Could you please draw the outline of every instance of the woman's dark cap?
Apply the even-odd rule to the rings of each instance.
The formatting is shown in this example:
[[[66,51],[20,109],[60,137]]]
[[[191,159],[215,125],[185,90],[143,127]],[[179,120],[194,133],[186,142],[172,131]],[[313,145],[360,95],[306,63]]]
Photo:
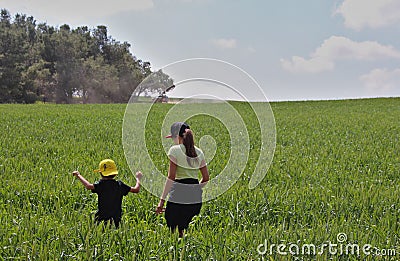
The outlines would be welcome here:
[[[173,138],[179,135],[181,137],[183,137],[183,133],[184,134],[186,129],[190,129],[189,125],[187,123],[183,122],[176,122],[172,124],[171,129],[171,134],[165,137],[166,138]]]

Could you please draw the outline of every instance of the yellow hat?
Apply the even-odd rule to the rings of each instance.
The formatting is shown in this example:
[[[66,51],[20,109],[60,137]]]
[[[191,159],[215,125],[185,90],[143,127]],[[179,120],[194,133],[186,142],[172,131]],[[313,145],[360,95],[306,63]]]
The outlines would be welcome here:
[[[94,170],[94,172],[100,172],[102,176],[106,176],[117,175],[118,173],[118,171],[116,165],[114,161],[110,159],[104,159],[106,160],[102,160],[99,164],[99,169]]]

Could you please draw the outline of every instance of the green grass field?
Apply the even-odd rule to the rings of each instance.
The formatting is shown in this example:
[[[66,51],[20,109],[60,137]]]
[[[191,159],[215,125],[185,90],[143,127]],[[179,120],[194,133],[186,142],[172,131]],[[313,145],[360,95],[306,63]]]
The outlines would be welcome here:
[[[91,183],[100,178],[93,170],[103,158],[113,158],[120,169],[119,179],[133,186],[135,180],[126,163],[121,138],[121,134],[125,105],[0,105],[1,125],[0,182],[0,260],[296,260],[370,260],[400,260],[400,98],[358,100],[270,103],[275,115],[277,135],[276,150],[272,165],[262,183],[253,190],[248,189],[249,175],[253,169],[260,146],[256,128],[250,130],[252,149],[245,173],[233,187],[221,196],[204,204],[200,215],[194,219],[184,239],[180,240],[168,231],[163,216],[156,216],[153,211],[159,200],[144,189],[138,194],[129,194],[123,201],[123,222],[119,230],[96,226],[92,220],[97,206],[97,196],[86,190],[70,173],[77,168]],[[315,244],[319,250],[326,242],[337,243],[337,233],[345,233],[348,239],[342,244],[370,245],[386,251],[383,256],[365,255],[360,249],[360,256],[345,253],[333,254],[326,249],[320,254],[281,255],[276,246],[270,254],[269,247],[274,244],[294,245]],[[216,128],[223,129],[215,137],[218,156],[209,165],[211,177],[223,169],[230,148],[228,135],[222,126],[207,117],[198,116],[189,121],[197,137],[214,134]],[[150,153],[158,169],[167,174],[168,160],[159,144],[152,142],[149,134]],[[157,104],[150,123],[157,130],[157,118],[172,105]],[[251,126],[255,120],[243,103],[233,104],[243,115],[247,115],[246,124]],[[266,242],[269,250],[262,256],[256,249]],[[142,170],[144,175],[152,171],[145,166]]]

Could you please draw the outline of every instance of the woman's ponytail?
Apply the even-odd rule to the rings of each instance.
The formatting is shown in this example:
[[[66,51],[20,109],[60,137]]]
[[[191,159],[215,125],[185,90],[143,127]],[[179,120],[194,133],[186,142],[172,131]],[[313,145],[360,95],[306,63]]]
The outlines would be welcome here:
[[[186,129],[184,133],[183,134],[183,145],[185,146],[187,158],[187,161],[190,166],[192,166],[192,161],[195,160],[197,161],[197,159],[196,159],[198,155],[197,154],[194,145],[194,138],[193,133],[190,129]]]

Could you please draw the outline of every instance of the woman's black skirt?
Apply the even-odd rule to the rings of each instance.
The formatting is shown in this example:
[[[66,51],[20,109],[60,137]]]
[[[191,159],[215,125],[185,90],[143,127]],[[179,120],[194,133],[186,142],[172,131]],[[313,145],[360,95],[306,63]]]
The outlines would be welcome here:
[[[194,216],[200,213],[202,205],[202,190],[197,179],[186,178],[188,179],[184,179],[176,180],[175,181],[171,189],[169,199],[167,203],[165,213],[165,217],[167,222],[167,226],[173,230],[177,227],[181,230],[187,229],[189,224]]]

